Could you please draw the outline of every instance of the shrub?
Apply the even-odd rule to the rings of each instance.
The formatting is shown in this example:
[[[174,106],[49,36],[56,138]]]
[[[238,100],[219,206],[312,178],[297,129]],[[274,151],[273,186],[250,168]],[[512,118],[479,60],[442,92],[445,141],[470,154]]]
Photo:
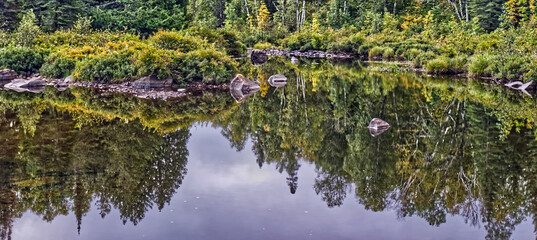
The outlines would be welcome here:
[[[459,55],[457,56],[449,59],[450,71],[457,73],[465,72],[467,67],[468,60],[468,56],[464,55]]]
[[[136,66],[138,70],[138,76],[142,76],[157,75],[158,78],[163,78],[168,77],[171,73],[169,66],[172,62],[169,50],[156,49],[156,48],[149,46],[140,51],[136,51],[136,53],[134,56]]]
[[[363,44],[365,45],[361,45],[358,49],[358,55],[363,56],[368,56],[369,53],[372,47],[372,46],[368,44]]]
[[[230,80],[236,67],[232,62],[231,59],[222,52],[212,49],[203,49],[190,52],[179,58],[173,63],[173,68],[178,70],[181,74],[184,82],[200,81],[199,80],[204,82],[217,83],[225,82]]]
[[[267,43],[259,43],[255,44],[253,48],[256,49],[271,49],[273,47],[271,43],[265,42]]]
[[[434,52],[430,51],[429,51],[419,54],[413,61],[413,65],[416,67],[421,67],[423,66],[429,61],[436,58],[437,56]]]
[[[0,29],[0,48],[2,48],[7,47],[10,42],[11,42],[11,38],[9,34],[6,32]]]
[[[376,46],[372,48],[369,51],[369,57],[371,58],[375,58],[382,57],[382,56],[384,53],[385,48],[378,46]]]
[[[65,56],[60,53],[55,53],[47,57],[43,65],[40,70],[41,74],[48,77],[60,78],[65,77],[71,75],[75,68],[76,64],[75,59]]]
[[[531,62],[531,57],[522,56],[518,55],[510,55],[503,57],[502,61],[494,61],[495,65],[492,69],[496,72],[496,77],[508,79],[512,80],[522,78],[525,74],[531,70],[530,64]]]
[[[419,55],[424,53],[424,51],[419,49],[413,48],[407,50],[401,54],[401,57],[406,60],[411,61],[417,58]]]
[[[425,68],[428,73],[441,74],[450,72],[449,58],[443,56],[432,60],[428,61]]]
[[[7,48],[0,49],[0,68],[6,68],[11,69],[19,73],[27,73],[36,72],[40,69],[44,62],[45,52],[41,50],[35,50],[30,48],[22,47],[9,47]]]
[[[389,47],[385,47],[387,48],[384,48],[383,55],[382,53],[383,58],[388,59],[390,59],[394,57],[394,49]]]
[[[495,60],[493,56],[488,54],[477,54],[479,55],[474,55],[470,63],[468,70],[470,75],[473,76],[490,76],[492,72],[494,60]]]
[[[203,40],[192,36],[184,35],[184,33],[178,32],[165,31],[159,30],[156,34],[149,38],[149,41],[155,43],[156,46],[163,49],[174,50],[178,50],[183,52],[187,52],[202,48],[200,43],[203,43]]]
[[[107,82],[120,81],[130,77],[136,76],[138,70],[134,64],[131,61],[128,56],[122,55],[116,53],[114,54],[101,54],[92,56],[78,63],[75,70],[75,78],[87,81],[96,81]]]

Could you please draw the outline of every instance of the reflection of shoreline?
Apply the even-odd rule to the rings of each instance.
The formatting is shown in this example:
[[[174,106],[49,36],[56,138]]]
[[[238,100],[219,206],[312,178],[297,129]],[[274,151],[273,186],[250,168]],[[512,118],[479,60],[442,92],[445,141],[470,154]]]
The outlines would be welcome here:
[[[107,121],[85,126],[80,129],[75,128],[75,123],[63,114],[52,110],[44,112],[36,126],[32,135],[23,132],[21,125],[0,125],[1,135],[11,136],[5,144],[9,146],[18,146],[10,151],[2,151],[2,161],[14,162],[2,169],[8,174],[2,174],[1,186],[12,190],[3,190],[0,197],[2,234],[6,234],[0,239],[9,239],[13,219],[21,217],[28,209],[48,221],[52,221],[56,216],[66,215],[72,211],[80,225],[82,218],[90,209],[90,202],[96,200],[102,216],[107,215],[112,207],[118,209],[124,223],[130,221],[136,225],[153,206],[162,209],[171,199],[187,172],[186,166],[188,153],[186,146],[190,134],[188,129],[183,129],[162,135],[146,129],[138,122],[125,123],[115,120]],[[6,122],[19,122],[8,118]]]
[[[75,214],[84,213],[89,199],[104,199],[99,206],[105,216],[113,206],[121,212],[123,221],[139,222],[148,208],[147,202],[163,205],[179,183],[170,181],[165,188],[152,188],[146,180],[172,169],[174,177],[186,175],[186,167],[173,169],[186,164],[186,160],[172,165],[154,159],[176,159],[163,157],[158,151],[164,144],[173,154],[173,146],[183,146],[184,142],[166,138],[198,122],[219,128],[234,149],[243,150],[251,138],[257,165],[273,165],[279,173],[284,173],[290,193],[296,193],[299,185],[298,169],[303,161],[315,164],[317,176],[313,188],[328,207],[341,206],[353,187],[355,197],[366,209],[376,211],[394,210],[402,217],[419,216],[432,225],[443,225],[448,214],[460,215],[471,224],[482,221],[490,236],[509,236],[522,217],[531,217],[536,208],[532,184],[536,167],[532,162],[535,157],[532,150],[535,143],[533,130],[524,128],[534,120],[535,101],[521,102],[517,96],[501,89],[484,86],[478,82],[449,82],[406,73],[387,73],[367,72],[357,68],[326,64],[313,64],[307,67],[267,65],[251,70],[261,84],[262,91],[236,105],[227,93],[205,93],[175,102],[152,101],[121,95],[99,95],[89,89],[71,89],[61,93],[51,91],[38,95],[0,92],[0,106],[5,113],[0,128],[0,133],[13,143],[2,157],[15,160],[24,178],[34,180],[26,183],[17,182],[24,201],[53,202],[43,196],[70,196],[57,202],[72,201],[72,190],[77,188]],[[392,125],[391,130],[373,139],[365,128],[373,117],[380,117]],[[36,207],[22,205],[47,219],[55,218],[62,207],[44,205]],[[289,77],[287,84],[279,89],[263,88],[273,73],[281,73]],[[39,176],[52,175],[54,182],[41,182]],[[55,174],[73,176],[60,179]],[[513,125],[521,130],[510,132]],[[79,174],[87,171],[99,174]]]

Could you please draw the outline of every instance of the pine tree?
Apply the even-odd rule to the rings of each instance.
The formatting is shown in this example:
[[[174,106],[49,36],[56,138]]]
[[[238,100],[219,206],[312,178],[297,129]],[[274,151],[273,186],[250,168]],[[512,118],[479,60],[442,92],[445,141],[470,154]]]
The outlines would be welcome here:
[[[470,14],[472,18],[477,18],[478,22],[481,27],[487,31],[492,31],[499,27],[499,23],[500,23],[499,19],[502,13],[502,8],[505,2],[504,0],[473,0],[469,2]]]
[[[0,1],[0,29],[11,30],[15,27],[16,23],[18,22],[17,15],[20,14],[21,10],[20,6],[23,5],[18,1],[20,0],[4,0]]]

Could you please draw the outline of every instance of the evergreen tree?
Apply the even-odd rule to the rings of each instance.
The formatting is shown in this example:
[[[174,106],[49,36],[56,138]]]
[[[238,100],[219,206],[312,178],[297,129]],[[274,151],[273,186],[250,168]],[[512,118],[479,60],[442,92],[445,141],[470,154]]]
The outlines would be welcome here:
[[[21,7],[20,9],[21,4],[19,0],[4,0],[0,1],[0,29],[3,29],[12,30],[13,28],[16,24],[18,20],[17,16],[21,11]]]
[[[502,8],[505,1],[503,0],[472,0],[469,4],[470,11],[470,15],[478,20],[480,26],[487,31],[492,31],[499,27],[499,19],[502,13]]]

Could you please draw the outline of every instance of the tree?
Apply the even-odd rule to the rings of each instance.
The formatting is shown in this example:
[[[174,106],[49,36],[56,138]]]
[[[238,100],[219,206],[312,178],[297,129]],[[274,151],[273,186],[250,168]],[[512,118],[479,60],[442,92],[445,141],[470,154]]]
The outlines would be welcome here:
[[[499,19],[502,13],[503,4],[506,1],[502,0],[472,0],[469,4],[469,10],[472,18],[477,18],[478,22],[481,27],[487,31],[492,31],[499,27]]]
[[[15,35],[16,35],[17,43],[24,47],[28,47],[33,45],[35,40],[40,33],[40,29],[36,24],[36,17],[33,11],[34,10],[29,10],[24,16],[22,20],[17,28]]]
[[[267,8],[267,7],[263,1],[258,11],[258,17],[257,15],[258,24],[258,28],[263,31],[265,31],[269,29],[270,27],[270,20],[271,18],[270,13]]]

